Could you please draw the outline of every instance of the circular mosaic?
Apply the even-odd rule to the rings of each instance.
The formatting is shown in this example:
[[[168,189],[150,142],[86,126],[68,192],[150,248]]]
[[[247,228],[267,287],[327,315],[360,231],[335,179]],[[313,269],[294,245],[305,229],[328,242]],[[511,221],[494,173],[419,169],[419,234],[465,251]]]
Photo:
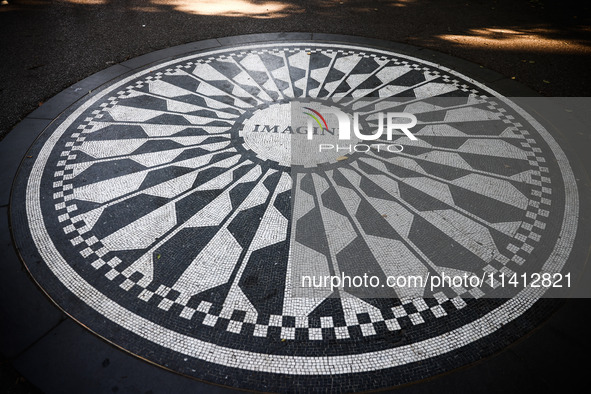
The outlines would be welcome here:
[[[62,309],[94,332],[134,354],[186,375],[220,384],[269,391],[287,391],[315,387],[348,391],[392,386],[425,378],[486,356],[515,339],[503,326],[516,326],[545,292],[545,287],[507,287],[509,279],[532,273],[561,274],[572,248],[577,227],[578,192],[566,155],[542,126],[515,104],[467,77],[420,59],[381,50],[350,45],[307,42],[231,47],[201,52],[154,66],[114,82],[65,113],[32,147],[15,182],[11,210],[16,243],[35,280]],[[346,147],[333,127],[336,119],[325,113],[331,109],[359,115],[362,132],[380,127],[380,112],[411,113],[418,119],[411,139],[399,129],[363,145],[359,135],[346,143],[366,148]],[[315,279],[374,277],[370,285],[320,286]],[[342,147],[304,153],[310,142]],[[435,286],[432,277],[470,279]]]

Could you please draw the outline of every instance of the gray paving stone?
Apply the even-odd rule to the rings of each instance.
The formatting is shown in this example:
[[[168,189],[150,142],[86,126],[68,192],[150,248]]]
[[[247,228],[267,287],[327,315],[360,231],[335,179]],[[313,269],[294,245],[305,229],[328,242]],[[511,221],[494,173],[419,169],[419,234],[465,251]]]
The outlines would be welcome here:
[[[558,303],[537,301],[546,292],[526,286],[507,287],[508,280],[540,272],[562,274],[580,265],[589,225],[586,189],[577,188],[578,166],[572,164],[549,132],[501,94],[531,93],[485,69],[444,55],[399,44],[340,36],[283,33],[210,40],[159,51],[115,66],[58,95],[37,117],[60,116],[33,145],[16,179],[10,208],[13,236],[28,269],[52,299],[81,324],[129,352],[178,373],[217,384],[264,391],[295,391],[316,388],[349,391],[383,388],[416,382],[481,360],[506,347],[545,320]],[[48,381],[51,366],[33,361],[64,346],[67,337],[101,354],[106,351],[85,331],[68,320],[19,357],[17,367],[35,366],[32,381]],[[78,387],[119,388],[122,379],[98,368],[98,358],[80,365],[66,392]],[[416,123],[377,140],[397,151],[370,149],[365,132],[378,127],[377,113],[394,111]],[[382,286],[337,286],[337,290],[305,288],[304,275],[341,275],[375,277]],[[479,283],[441,286],[384,286],[388,278],[411,274],[422,277],[469,276]],[[342,114],[360,113],[361,128],[348,151],[336,148],[345,129]],[[488,381],[501,369],[496,363],[484,375]],[[517,364],[518,351],[504,356],[509,364]],[[64,355],[70,364],[76,359],[67,350]],[[446,381],[450,388],[458,388],[456,379]],[[49,390],[59,390],[51,380]]]

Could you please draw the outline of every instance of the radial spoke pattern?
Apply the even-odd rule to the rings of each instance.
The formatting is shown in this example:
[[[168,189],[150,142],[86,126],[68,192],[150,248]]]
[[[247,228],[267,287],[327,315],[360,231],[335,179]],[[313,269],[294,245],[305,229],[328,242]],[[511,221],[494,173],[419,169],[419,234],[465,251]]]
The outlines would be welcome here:
[[[561,182],[552,151],[532,126],[520,118],[512,107],[478,85],[414,59],[371,49],[309,43],[245,47],[201,54],[168,63],[119,82],[65,125],[63,135],[53,138],[44,172],[32,175],[51,187],[42,191],[41,206],[46,222],[58,224],[50,234],[64,258],[87,282],[119,304],[150,321],[154,315],[163,327],[219,346],[265,354],[282,351],[263,344],[280,340],[297,356],[348,355],[397,347],[396,341],[372,342],[411,330],[419,340],[445,334],[445,322],[473,321],[492,310],[479,301],[499,290],[498,278],[541,267],[544,259],[531,257],[543,238],[552,243],[557,231],[550,230],[563,213],[553,180]],[[260,150],[269,145],[248,143],[245,124],[256,114],[274,124],[276,103],[299,101],[335,103],[348,113],[359,112],[370,130],[377,128],[379,112],[410,112],[418,118],[414,142],[397,130],[392,141],[382,138],[375,143],[404,145],[398,154],[376,149],[346,155],[325,165],[291,167]],[[301,287],[302,276],[377,276],[384,285],[389,277],[416,276],[425,277],[443,274],[487,278],[480,286],[444,286],[433,290],[427,286],[312,288]],[[347,373],[345,365],[325,359],[317,365],[331,365],[335,373]],[[367,369],[391,368],[387,361]],[[243,368],[257,371],[260,367],[249,365]],[[218,363],[229,364],[224,354]],[[273,130],[259,131],[262,138]],[[327,350],[334,341],[342,345]],[[139,335],[152,341],[148,332]]]
[[[500,272],[508,277],[520,266],[536,244],[547,210],[530,208],[542,201],[531,192],[544,192],[544,205],[550,206],[550,180],[541,176],[543,159],[511,116],[483,94],[438,71],[395,58],[351,51],[291,48],[233,53],[179,64],[132,84],[85,120],[84,132],[76,134],[57,182],[74,203],[66,207],[69,233],[79,240],[90,234],[93,244],[81,251],[96,269],[106,267],[105,276],[127,291],[139,286],[138,298],[149,303],[156,296],[158,308],[166,310],[178,304],[181,317],[190,320],[201,310],[200,323],[214,327],[220,318],[228,320],[227,331],[248,334],[265,337],[276,322],[282,339],[295,339],[296,333],[315,341],[329,335],[349,339],[353,327],[361,327],[362,336],[376,335],[376,329],[399,330],[408,317],[412,325],[448,315],[445,308],[460,309],[467,305],[461,296],[478,298],[496,286],[494,282],[475,288],[454,287],[431,294],[426,288],[342,289],[335,309],[334,293],[297,288],[303,274],[334,275],[377,275],[384,284],[388,276],[456,274],[483,275]],[[371,151],[343,164],[340,168],[298,175],[287,168],[274,169],[247,159],[235,146],[237,122],[262,103],[307,96],[317,99],[340,98],[343,107],[359,111],[377,128],[376,112],[401,111],[417,114],[417,141],[394,139],[406,148],[399,154]],[[251,283],[266,263],[283,276],[281,283]],[[332,321],[325,333],[311,328],[316,318]],[[292,194],[298,208],[290,220]],[[517,231],[532,226],[526,237]],[[283,261],[291,248],[291,261]],[[532,224],[522,221],[534,215]],[[295,323],[284,326],[286,318]]]

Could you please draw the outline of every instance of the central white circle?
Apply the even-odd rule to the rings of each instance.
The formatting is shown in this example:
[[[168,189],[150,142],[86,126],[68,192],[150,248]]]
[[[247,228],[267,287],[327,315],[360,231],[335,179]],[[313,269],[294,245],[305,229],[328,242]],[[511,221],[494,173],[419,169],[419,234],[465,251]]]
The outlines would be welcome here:
[[[355,138],[350,140],[339,140],[338,133],[338,123],[336,117],[325,115],[329,128],[321,128],[306,113],[309,106],[313,106],[322,112],[328,107],[313,103],[302,103],[295,101],[288,103],[276,103],[264,108],[257,109],[250,118],[246,120],[240,133],[244,140],[245,146],[256,153],[259,158],[266,160],[271,160],[285,166],[300,165],[307,167],[313,167],[320,163],[334,162],[348,154],[354,152],[359,141]],[[308,121],[314,122],[312,126],[314,133],[312,139],[308,139],[307,132]]]

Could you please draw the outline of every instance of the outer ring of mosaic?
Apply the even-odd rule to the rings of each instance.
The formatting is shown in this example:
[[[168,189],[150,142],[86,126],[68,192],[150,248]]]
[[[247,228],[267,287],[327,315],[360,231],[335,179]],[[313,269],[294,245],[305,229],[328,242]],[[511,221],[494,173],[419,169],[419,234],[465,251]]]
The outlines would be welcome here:
[[[465,345],[466,333],[476,326],[480,327],[479,334],[483,337],[495,331],[499,324],[507,323],[521,315],[542,295],[543,291],[531,289],[519,295],[518,299],[530,301],[525,303],[510,300],[486,316],[449,333],[446,339],[444,349],[439,347],[444,343],[438,337],[414,344],[430,350],[420,355],[413,352],[409,345],[389,350],[356,355],[334,357],[338,362],[351,365],[350,373],[365,372],[369,370],[370,358],[385,357],[392,363],[383,368],[388,368],[437,356]],[[184,336],[178,336],[178,346],[171,348],[177,352],[212,363],[219,363],[221,354],[228,354],[227,360],[235,360],[224,365],[229,367],[281,374],[315,375],[334,374],[330,369],[318,370],[318,360],[322,358],[323,364],[330,364],[330,358],[270,356],[269,362],[263,365],[257,354],[222,347]],[[122,326],[133,333],[140,325],[143,332],[161,333],[163,328],[124,309],[90,286],[72,270],[56,250],[50,248],[39,251],[44,259],[55,273],[71,275],[77,285],[63,283],[77,297],[113,321],[119,321]],[[566,185],[566,203],[565,220],[576,217],[578,212],[578,200],[574,177],[568,166],[566,157],[543,128],[525,112],[513,106],[516,111],[536,127],[541,136],[553,147]],[[563,224],[559,243],[543,268],[553,273],[559,271],[563,262],[558,256],[562,248],[569,249],[574,241],[575,230],[567,231],[568,226]],[[65,124],[72,121],[86,108],[103,96],[106,92],[98,95],[85,103],[71,115],[67,119],[50,138],[47,142],[56,141],[60,132],[64,132],[67,128]],[[53,244],[41,218],[38,228],[33,233],[36,243]],[[27,201],[27,210],[32,217],[40,217],[38,195],[33,195]],[[124,80],[109,88],[111,90],[148,71],[146,70]],[[155,335],[161,337],[177,337],[177,333],[164,330],[163,334]],[[28,189],[38,192],[40,186],[30,179]],[[39,157],[41,158],[54,147],[46,143]],[[403,57],[436,67],[435,65],[423,60],[396,54],[396,56]],[[45,163],[37,159],[35,163],[36,169],[42,169]],[[450,73],[469,80],[461,74],[446,70]],[[480,84],[472,82],[484,90],[491,91]],[[512,106],[510,100],[505,100],[505,104]],[[182,60],[177,59],[169,63],[175,63]],[[124,315],[128,319],[119,319]]]

